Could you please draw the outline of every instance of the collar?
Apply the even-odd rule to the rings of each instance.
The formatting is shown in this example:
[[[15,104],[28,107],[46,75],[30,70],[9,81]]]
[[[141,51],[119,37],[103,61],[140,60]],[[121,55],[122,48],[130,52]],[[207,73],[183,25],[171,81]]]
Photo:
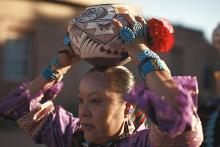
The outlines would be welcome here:
[[[82,143],[82,146],[85,147],[116,147],[116,142],[115,141],[111,141],[103,145],[95,144],[88,141],[86,141]]]

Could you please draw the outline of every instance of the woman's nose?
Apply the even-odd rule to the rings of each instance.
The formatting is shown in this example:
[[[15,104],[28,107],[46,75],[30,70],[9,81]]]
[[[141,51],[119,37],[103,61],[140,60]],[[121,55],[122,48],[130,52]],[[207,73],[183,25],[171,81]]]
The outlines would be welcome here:
[[[90,117],[91,116],[91,112],[88,105],[86,104],[81,104],[79,107],[79,115],[82,117]]]

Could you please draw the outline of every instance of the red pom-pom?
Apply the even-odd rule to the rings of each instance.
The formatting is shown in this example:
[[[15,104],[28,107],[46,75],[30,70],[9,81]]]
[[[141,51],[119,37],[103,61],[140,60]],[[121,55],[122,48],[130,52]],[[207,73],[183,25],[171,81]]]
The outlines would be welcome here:
[[[172,25],[171,24],[171,23],[164,19],[157,19],[153,18],[147,21],[147,41],[150,49],[151,49],[154,51],[164,52],[168,52],[172,47],[174,43],[174,30]]]

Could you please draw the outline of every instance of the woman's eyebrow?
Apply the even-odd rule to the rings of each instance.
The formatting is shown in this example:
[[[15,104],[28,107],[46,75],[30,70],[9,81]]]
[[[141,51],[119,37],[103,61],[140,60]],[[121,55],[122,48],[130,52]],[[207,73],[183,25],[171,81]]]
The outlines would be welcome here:
[[[82,91],[78,90],[77,92],[77,96],[80,97],[80,94],[82,97],[81,93],[82,94],[87,97],[97,96],[100,97],[104,97],[105,95],[105,94],[99,91],[96,91],[89,93],[88,94]]]
[[[93,92],[87,95],[90,97],[93,96],[100,96],[98,97],[103,96],[103,94],[97,91],[96,91],[94,92]]]

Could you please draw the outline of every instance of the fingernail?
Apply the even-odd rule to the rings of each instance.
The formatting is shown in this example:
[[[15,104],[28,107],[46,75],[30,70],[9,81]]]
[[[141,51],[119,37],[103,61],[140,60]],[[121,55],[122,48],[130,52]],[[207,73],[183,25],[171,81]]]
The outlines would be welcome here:
[[[119,21],[118,20],[114,18],[112,20],[115,22]]]

